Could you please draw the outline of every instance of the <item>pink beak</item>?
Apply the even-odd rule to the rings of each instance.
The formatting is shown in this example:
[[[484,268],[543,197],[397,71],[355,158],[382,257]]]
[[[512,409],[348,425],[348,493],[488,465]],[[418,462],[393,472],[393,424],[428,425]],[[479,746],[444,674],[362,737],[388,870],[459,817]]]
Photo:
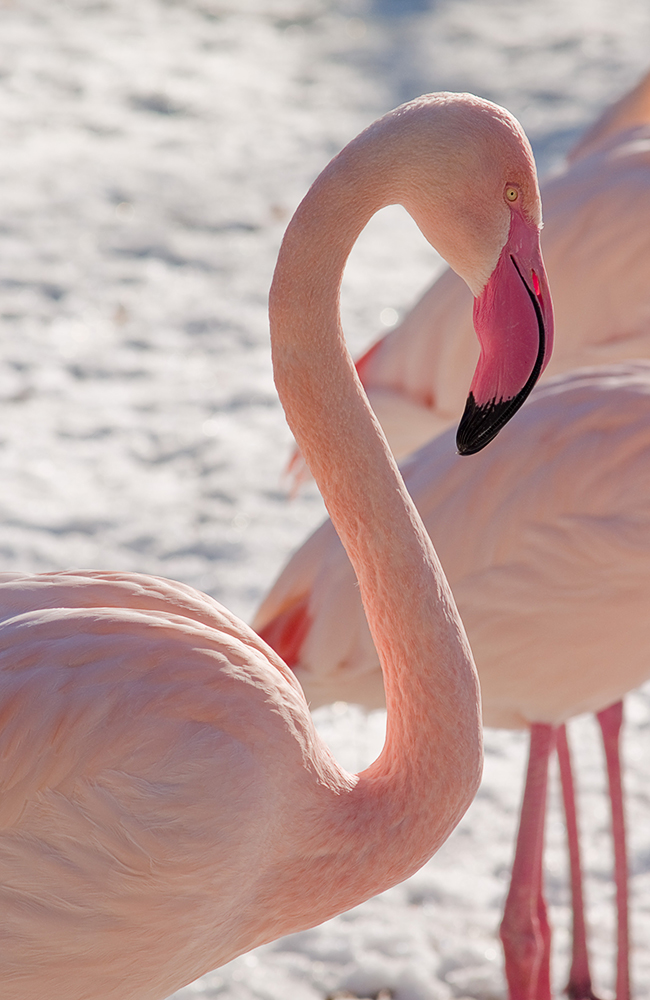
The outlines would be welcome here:
[[[513,209],[510,232],[497,264],[484,289],[474,301],[474,325],[481,347],[480,358],[475,372],[465,410],[457,431],[457,448],[461,455],[475,454],[491,441],[525,401],[550,359],[553,340],[553,314],[551,297],[541,253],[538,229]]]

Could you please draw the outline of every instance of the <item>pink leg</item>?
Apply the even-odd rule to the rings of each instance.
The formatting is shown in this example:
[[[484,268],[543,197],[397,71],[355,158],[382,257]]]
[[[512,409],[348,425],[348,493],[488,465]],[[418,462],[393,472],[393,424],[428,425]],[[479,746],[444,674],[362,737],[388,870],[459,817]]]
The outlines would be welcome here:
[[[573,949],[571,969],[566,992],[570,1000],[596,1000],[591,986],[586,933],[579,840],[570,752],[567,740],[566,728],[563,724],[558,730],[557,739],[557,749],[566,821],[570,865],[573,920]]]
[[[551,951],[551,929],[548,921],[546,904],[543,893],[543,873],[542,858],[540,855],[539,885],[537,911],[542,945],[542,954],[537,981],[537,996],[542,998],[551,997],[550,967]]]
[[[619,741],[623,715],[622,702],[618,702],[597,714],[602,733],[607,765],[610,795],[612,806],[612,832],[614,847],[616,894],[618,923],[617,944],[617,969],[616,996],[617,1000],[630,1000],[629,959],[628,900],[628,873]]]
[[[510,1000],[550,1000],[550,975],[549,970],[550,936],[542,893],[542,869],[548,762],[555,743],[555,729],[551,725],[536,723],[531,726],[529,762],[510,886],[500,931],[504,952]]]

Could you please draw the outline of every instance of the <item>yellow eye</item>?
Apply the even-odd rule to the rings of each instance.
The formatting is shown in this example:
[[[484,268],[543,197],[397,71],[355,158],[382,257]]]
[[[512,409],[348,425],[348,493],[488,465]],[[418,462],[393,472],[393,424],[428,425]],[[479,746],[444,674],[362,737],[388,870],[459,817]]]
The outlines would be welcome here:
[[[505,196],[507,201],[511,203],[515,202],[519,196],[519,192],[517,188],[511,185],[508,185],[505,190]]]

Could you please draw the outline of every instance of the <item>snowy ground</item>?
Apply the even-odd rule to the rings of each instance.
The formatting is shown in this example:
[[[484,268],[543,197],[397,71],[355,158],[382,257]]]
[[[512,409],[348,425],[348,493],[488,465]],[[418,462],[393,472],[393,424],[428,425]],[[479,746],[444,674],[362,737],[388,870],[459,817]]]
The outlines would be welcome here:
[[[323,516],[320,500],[312,491],[289,506],[280,480],[290,441],[271,381],[265,299],[283,227],[310,181],[335,151],[378,114],[416,94],[437,89],[471,90],[509,106],[530,133],[541,169],[549,169],[583,126],[648,68],[650,12],[646,0],[126,0],[0,0],[0,560],[3,569],[120,568],[153,572],[197,585],[247,618],[289,552]],[[485,781],[469,814],[441,852],[412,880],[323,926],[263,948],[175,994],[177,999],[314,1000],[342,987],[368,994],[388,985],[400,1000],[504,997],[500,951],[495,934],[507,884],[525,753],[523,735],[489,731]],[[344,305],[351,345],[358,351],[411,302],[441,264],[401,212],[388,209],[372,223],[349,263]],[[650,782],[650,694],[629,698],[626,750],[633,875],[634,995],[650,997]],[[598,989],[612,990],[612,890],[601,760],[592,720],[584,719],[571,729],[577,749]],[[381,745],[383,718],[340,705],[319,713],[321,729],[344,765],[358,769]],[[565,976],[568,915],[561,813],[556,808],[549,824],[548,891],[556,933],[558,990]]]

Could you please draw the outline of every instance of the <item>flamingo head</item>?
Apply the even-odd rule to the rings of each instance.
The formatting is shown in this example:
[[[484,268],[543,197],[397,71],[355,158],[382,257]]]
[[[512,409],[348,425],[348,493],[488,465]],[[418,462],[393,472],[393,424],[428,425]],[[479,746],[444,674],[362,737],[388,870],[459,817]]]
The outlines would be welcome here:
[[[429,114],[432,130],[422,129],[406,179],[403,203],[424,234],[474,292],[474,326],[482,349],[457,434],[457,449],[463,455],[475,453],[491,441],[524,402],[549,361],[553,342],[553,312],[549,287],[540,249],[541,203],[532,151],[520,124],[505,109],[468,94],[438,94],[413,102],[397,112]]]
[[[474,299],[474,326],[482,348],[463,415],[458,428],[456,441],[460,455],[475,454],[491,441],[525,401],[550,359],[553,337],[553,314],[551,297],[539,243],[539,230],[527,220],[523,213],[513,206],[508,237],[493,271],[483,289]],[[513,185],[508,187],[506,196],[518,195],[517,188]]]

